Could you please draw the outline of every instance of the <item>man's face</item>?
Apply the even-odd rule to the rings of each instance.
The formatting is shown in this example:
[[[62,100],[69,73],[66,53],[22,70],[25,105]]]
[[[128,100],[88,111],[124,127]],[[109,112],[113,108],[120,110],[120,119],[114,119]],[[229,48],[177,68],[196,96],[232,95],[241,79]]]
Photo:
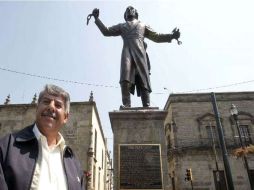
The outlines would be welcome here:
[[[60,96],[59,97],[51,95],[50,95],[46,93],[38,104],[36,112],[36,123],[38,127],[42,134],[47,135],[49,131],[50,132],[58,132],[62,126],[66,123],[68,119],[68,115],[65,111],[65,109],[64,98]]]

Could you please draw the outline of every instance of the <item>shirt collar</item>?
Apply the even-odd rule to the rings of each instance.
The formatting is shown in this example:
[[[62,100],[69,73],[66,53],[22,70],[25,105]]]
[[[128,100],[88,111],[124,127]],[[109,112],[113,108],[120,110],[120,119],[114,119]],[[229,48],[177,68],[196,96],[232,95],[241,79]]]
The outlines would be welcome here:
[[[63,151],[66,145],[65,146],[65,141],[62,135],[60,134],[62,133],[58,133],[59,135],[57,140],[57,144],[54,146],[57,147],[59,146],[61,150],[62,151]],[[43,138],[47,139],[46,138],[39,130],[35,122],[33,129],[34,134],[38,141],[42,139]]]

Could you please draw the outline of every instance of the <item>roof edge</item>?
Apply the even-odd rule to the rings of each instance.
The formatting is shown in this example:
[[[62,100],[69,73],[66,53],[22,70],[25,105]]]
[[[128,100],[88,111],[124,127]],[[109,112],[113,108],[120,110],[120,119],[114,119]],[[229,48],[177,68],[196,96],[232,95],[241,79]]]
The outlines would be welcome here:
[[[188,93],[170,94],[164,107],[164,111],[168,109],[170,104],[172,103],[189,102],[207,102],[211,101],[211,96],[212,92],[208,93]],[[240,92],[214,92],[217,101],[229,101],[250,100],[254,100],[254,91],[242,91]]]

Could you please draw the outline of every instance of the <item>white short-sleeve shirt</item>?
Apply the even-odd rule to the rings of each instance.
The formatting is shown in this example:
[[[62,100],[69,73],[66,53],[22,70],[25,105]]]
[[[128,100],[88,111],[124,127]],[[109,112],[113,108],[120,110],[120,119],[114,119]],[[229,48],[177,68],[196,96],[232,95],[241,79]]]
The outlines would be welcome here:
[[[38,141],[39,147],[39,154],[37,160],[36,165],[30,190],[65,190],[69,189],[67,187],[66,176],[63,163],[63,153],[65,146],[65,142],[63,137],[59,132],[59,138],[57,144],[54,146],[49,148],[47,141],[47,138],[43,135],[41,134],[38,128],[35,123],[35,125],[33,129],[33,131]]]

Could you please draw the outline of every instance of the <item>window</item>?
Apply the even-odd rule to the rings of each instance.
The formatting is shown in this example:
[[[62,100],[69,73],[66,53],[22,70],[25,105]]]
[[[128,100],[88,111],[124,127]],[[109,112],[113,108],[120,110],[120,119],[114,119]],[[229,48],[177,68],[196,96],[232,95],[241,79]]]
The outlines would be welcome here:
[[[224,172],[223,170],[219,170],[219,171],[214,170],[213,172],[214,176],[214,181],[216,190],[227,190],[226,180],[225,177]]]
[[[252,178],[250,180],[254,181],[254,170],[252,169],[249,170],[250,174],[250,178]]]
[[[96,159],[97,146],[97,131],[95,129],[95,134],[94,147],[94,155]]]
[[[99,170],[98,177],[98,190],[100,190],[100,180],[101,182],[100,176],[100,172]]]
[[[96,166],[94,164],[93,171],[93,186],[95,189],[96,176]]]
[[[208,142],[209,140],[212,144],[213,142],[216,143],[218,142],[218,135],[217,130],[215,126],[206,126],[207,135],[208,137]]]
[[[170,136],[169,134],[167,137],[167,148],[169,152],[171,148],[172,148]]]
[[[103,164],[104,166],[103,162],[104,164],[104,154],[103,153],[104,153],[102,149],[102,168],[103,170]]]
[[[248,125],[240,125],[239,128],[240,132],[240,136],[244,145],[247,146],[250,144],[252,144],[252,142],[249,130]]]
[[[171,181],[173,190],[176,190],[175,182],[175,178],[173,177],[171,177]]]

